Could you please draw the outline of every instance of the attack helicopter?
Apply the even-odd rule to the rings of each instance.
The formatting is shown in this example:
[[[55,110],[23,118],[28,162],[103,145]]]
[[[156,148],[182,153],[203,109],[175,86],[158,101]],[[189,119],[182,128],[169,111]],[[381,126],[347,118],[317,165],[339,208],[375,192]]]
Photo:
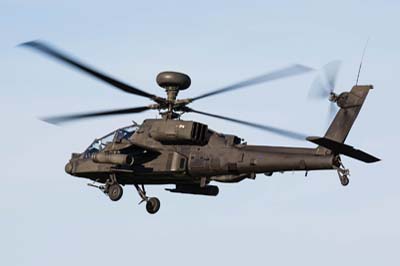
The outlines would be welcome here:
[[[360,111],[368,94],[374,86],[368,85],[354,85],[350,91],[338,94],[334,93],[334,77],[336,73],[327,76],[325,80],[317,79],[315,83],[322,85],[317,91],[318,96],[326,97],[339,108],[324,137],[310,137],[292,131],[192,109],[189,104],[204,98],[258,84],[310,72],[314,69],[301,65],[294,65],[205,93],[194,98],[178,99],[178,93],[192,85],[189,75],[172,71],[162,72],[157,76],[156,81],[166,92],[165,98],[144,91],[113,78],[87,65],[46,43],[41,41],[31,41],[21,45],[32,49],[77,69],[122,91],[153,100],[153,104],[146,106],[43,118],[46,122],[57,124],[83,119],[115,115],[139,113],[149,110],[157,110],[162,117],[158,119],[145,119],[141,125],[135,123],[118,129],[100,138],[95,139],[83,153],[73,153],[65,168],[65,172],[73,176],[93,180],[88,184],[101,190],[113,201],[118,201],[123,195],[123,186],[134,185],[142,201],[146,203],[146,210],[152,215],[160,209],[159,198],[147,196],[145,185],[175,185],[175,188],[165,189],[173,193],[181,193],[214,196],[218,196],[219,188],[210,182],[237,183],[245,179],[255,179],[257,173],[270,176],[275,172],[298,171],[331,170],[337,171],[341,184],[346,187],[349,183],[349,170],[344,167],[340,155],[344,155],[368,163],[378,162],[378,158],[344,143]],[[181,120],[184,113],[195,113],[221,119],[248,126],[295,139],[308,140],[318,146],[314,148],[264,146],[247,144],[238,136],[217,132],[202,122]]]

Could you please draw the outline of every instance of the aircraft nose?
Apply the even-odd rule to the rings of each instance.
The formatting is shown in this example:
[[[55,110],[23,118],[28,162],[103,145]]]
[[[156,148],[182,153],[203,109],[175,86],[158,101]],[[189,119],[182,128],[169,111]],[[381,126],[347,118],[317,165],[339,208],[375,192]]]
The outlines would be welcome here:
[[[69,174],[72,174],[73,166],[71,162],[68,162],[65,166],[65,172]]]

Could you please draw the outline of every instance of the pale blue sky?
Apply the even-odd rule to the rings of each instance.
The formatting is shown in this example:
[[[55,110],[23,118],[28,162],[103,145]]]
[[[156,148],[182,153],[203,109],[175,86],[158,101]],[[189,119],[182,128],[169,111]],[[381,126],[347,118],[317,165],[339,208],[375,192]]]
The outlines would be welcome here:
[[[167,1],[36,1],[0,0],[0,89],[1,151],[0,165],[3,170],[0,198],[0,254],[3,265],[176,265],[399,265],[400,218],[399,211],[400,200],[398,171],[399,127],[398,122],[400,39],[398,32],[400,5],[399,1]],[[114,129],[156,114],[152,113],[95,120],[57,127],[40,122],[36,117],[62,113],[143,105],[148,103],[145,99],[122,93],[80,73],[26,50],[14,47],[19,43],[35,39],[44,39],[107,72],[148,91],[162,95],[163,91],[154,83],[157,73],[166,70],[183,71],[192,77],[192,87],[180,96],[194,96],[218,87],[294,63],[300,63],[317,68],[334,59],[344,60],[338,82],[338,91],[349,90],[354,83],[363,47],[369,36],[370,40],[360,80],[361,84],[375,85],[348,139],[348,143],[383,158],[383,162],[369,165],[345,158],[343,163],[352,170],[350,185],[345,188],[340,186],[336,171],[313,172],[306,178],[300,173],[277,174],[271,177],[259,176],[255,181],[246,180],[239,184],[220,185],[220,195],[215,198],[174,194],[164,191],[162,187],[148,187],[149,194],[160,197],[162,207],[157,215],[148,215],[142,206],[137,206],[139,199],[134,188],[126,187],[121,201],[114,203],[98,191],[86,186],[86,181],[64,174],[64,166],[73,151],[83,151],[94,138]],[[192,104],[195,108],[299,131],[311,135],[322,135],[326,129],[327,102],[308,101],[307,96],[314,73],[214,97]],[[186,119],[194,119],[204,122],[217,131],[237,134],[254,144],[312,146],[305,142],[289,140],[247,127],[196,115],[187,115]]]

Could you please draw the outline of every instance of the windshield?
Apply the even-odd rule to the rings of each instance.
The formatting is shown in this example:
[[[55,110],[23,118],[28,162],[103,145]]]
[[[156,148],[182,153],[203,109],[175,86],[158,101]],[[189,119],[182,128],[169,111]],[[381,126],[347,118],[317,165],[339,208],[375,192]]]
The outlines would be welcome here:
[[[135,124],[129,126],[118,129],[100,138],[94,140],[90,146],[88,147],[84,153],[86,159],[87,158],[91,157],[93,154],[103,150],[106,146],[106,145],[110,143],[115,142],[117,143],[122,141],[123,139],[127,139],[132,136],[139,126]]]

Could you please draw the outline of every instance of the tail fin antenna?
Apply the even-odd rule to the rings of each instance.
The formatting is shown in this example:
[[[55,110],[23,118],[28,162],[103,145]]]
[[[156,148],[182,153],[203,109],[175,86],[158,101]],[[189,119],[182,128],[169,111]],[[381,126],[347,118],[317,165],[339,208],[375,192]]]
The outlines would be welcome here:
[[[363,61],[367,46],[368,46],[369,40],[370,39],[369,36],[364,47],[363,51],[362,56],[359,67],[356,81],[356,85],[358,85],[359,78],[362,67],[362,65]]]

